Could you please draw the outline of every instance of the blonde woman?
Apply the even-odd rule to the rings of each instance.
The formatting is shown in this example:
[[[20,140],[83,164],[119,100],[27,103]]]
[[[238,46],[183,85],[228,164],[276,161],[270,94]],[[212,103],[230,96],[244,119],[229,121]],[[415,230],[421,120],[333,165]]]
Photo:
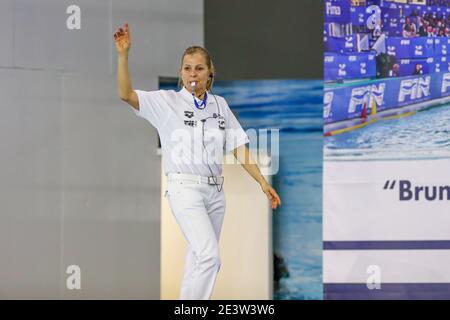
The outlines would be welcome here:
[[[160,137],[165,171],[168,181],[166,193],[171,210],[188,243],[184,272],[180,295],[180,299],[210,299],[218,272],[221,264],[218,244],[226,205],[225,196],[222,188],[223,182],[221,162],[224,152],[232,152],[248,173],[258,182],[270,201],[273,209],[282,204],[280,198],[275,190],[266,181],[246,146],[249,141],[246,134],[233,114],[224,98],[211,93],[215,70],[210,56],[207,50],[197,46],[188,48],[183,54],[179,71],[181,91],[168,90],[147,91],[133,90],[128,69],[128,56],[131,45],[130,26],[126,23],[113,33],[118,57],[118,93],[120,98],[132,106],[136,115],[149,121],[158,131]]]

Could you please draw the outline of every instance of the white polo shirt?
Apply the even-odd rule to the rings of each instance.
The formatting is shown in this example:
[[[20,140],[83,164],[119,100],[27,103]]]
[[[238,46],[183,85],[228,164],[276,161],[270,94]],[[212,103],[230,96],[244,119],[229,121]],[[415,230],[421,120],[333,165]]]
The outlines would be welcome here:
[[[168,90],[148,91],[135,90],[139,100],[139,112],[133,108],[136,115],[149,121],[158,131],[160,137],[165,173],[181,173],[205,176],[214,175],[219,177],[222,173],[222,165],[224,152],[229,152],[240,146],[249,142],[248,137],[234,115],[223,97],[207,93],[207,99],[206,108],[199,110],[194,104],[194,96],[183,87],[181,91]],[[196,98],[199,105],[202,101]]]

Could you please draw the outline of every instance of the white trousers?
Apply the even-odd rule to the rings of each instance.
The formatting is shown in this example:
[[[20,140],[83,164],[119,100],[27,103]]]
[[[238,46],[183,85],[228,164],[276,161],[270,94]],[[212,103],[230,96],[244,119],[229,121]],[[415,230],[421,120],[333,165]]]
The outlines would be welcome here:
[[[183,300],[205,300],[210,299],[221,263],[219,251],[219,241],[226,205],[224,191],[218,192],[217,188],[221,186],[212,185],[192,179],[177,178],[169,175],[167,187],[167,197],[173,214],[188,244],[185,261],[184,274],[179,298]]]

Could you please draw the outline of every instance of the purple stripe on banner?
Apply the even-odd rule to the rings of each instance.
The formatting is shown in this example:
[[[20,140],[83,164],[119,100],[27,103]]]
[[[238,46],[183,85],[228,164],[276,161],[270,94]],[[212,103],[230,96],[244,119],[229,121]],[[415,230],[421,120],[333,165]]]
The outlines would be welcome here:
[[[323,250],[419,250],[446,249],[450,249],[450,240],[423,240],[419,241],[323,241]]]
[[[332,283],[324,283],[324,300],[407,300],[450,300],[450,283],[382,283],[380,289],[368,289],[366,284],[359,284],[354,283],[350,284]]]

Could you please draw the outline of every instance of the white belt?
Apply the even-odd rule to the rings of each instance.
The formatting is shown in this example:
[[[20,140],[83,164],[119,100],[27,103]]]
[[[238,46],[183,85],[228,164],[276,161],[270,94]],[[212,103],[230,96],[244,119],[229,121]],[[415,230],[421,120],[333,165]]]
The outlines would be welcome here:
[[[207,176],[209,177],[204,176],[188,174],[174,173],[169,173],[168,176],[168,181],[186,180],[200,183],[204,183],[214,185],[219,185],[223,184],[224,178],[225,177],[219,176]]]

